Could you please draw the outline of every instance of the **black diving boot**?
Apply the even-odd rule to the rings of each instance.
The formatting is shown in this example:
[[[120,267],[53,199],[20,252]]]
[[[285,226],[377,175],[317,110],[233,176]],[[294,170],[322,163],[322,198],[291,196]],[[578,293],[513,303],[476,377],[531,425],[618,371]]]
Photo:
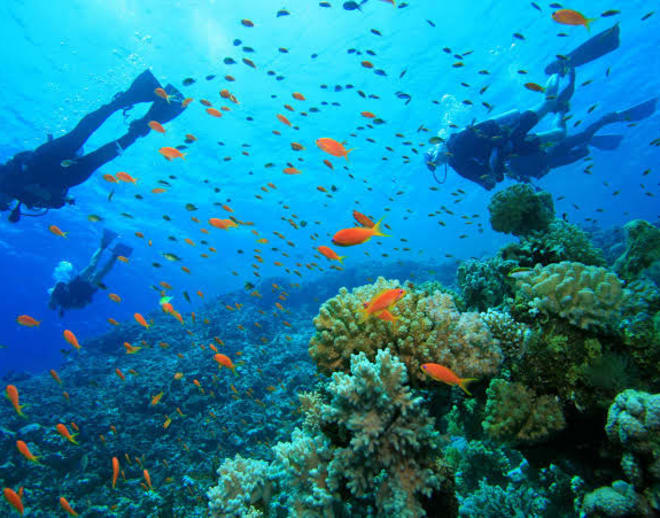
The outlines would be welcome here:
[[[111,230],[107,229],[104,228],[100,246],[103,249],[107,248],[109,245],[118,235],[117,233]]]
[[[150,70],[144,70],[133,82],[127,91],[118,93],[113,100],[113,104],[120,108],[125,108],[140,103],[153,101],[158,98],[154,91],[161,86]]]
[[[169,84],[164,88],[169,98],[169,102],[164,99],[157,97],[148,111],[144,116],[131,122],[129,132],[141,136],[146,135],[150,130],[148,123],[152,121],[158,122],[162,124],[169,122],[183,112],[185,108],[182,106],[183,96],[173,85]]]
[[[132,247],[129,246],[122,243],[118,243],[113,249],[112,252],[113,256],[117,256],[130,257],[131,254],[133,250]]]

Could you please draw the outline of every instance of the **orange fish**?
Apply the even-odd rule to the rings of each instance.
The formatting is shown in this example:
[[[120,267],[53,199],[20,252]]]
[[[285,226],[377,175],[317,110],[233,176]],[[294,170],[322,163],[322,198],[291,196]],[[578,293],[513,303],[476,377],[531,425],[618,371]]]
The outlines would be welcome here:
[[[76,349],[80,350],[81,346],[80,346],[76,337],[73,332],[69,331],[71,330],[66,329],[65,331],[64,329],[63,335],[66,341],[72,345]]]
[[[117,457],[113,457],[112,460],[112,467],[113,471],[112,482],[112,488],[114,489],[116,486],[116,482],[118,477],[120,465],[119,466],[119,461]]]
[[[371,299],[365,308],[360,311],[360,322],[364,322],[369,316],[374,315],[379,312],[390,308],[404,296],[405,296],[406,291],[400,288],[396,288],[392,289],[385,289],[380,292]]]
[[[323,162],[324,164],[332,170],[334,169],[333,165],[332,164],[328,159],[324,159]]]
[[[367,111],[363,111],[362,113],[361,111],[361,115],[366,118],[373,118],[377,117],[371,112]]]
[[[153,130],[160,133],[166,133],[166,132],[165,128],[158,122],[153,120],[148,123],[149,127]]]
[[[195,141],[197,141],[197,138],[192,134],[185,134],[185,137],[186,139],[194,142]]]
[[[151,190],[152,193],[157,194],[163,193],[167,192],[166,189],[162,188],[155,188]]]
[[[71,516],[77,517],[78,513],[74,510],[68,502],[65,497],[60,497],[59,501],[62,508]]]
[[[342,143],[338,142],[331,138],[320,138],[316,140],[317,146],[322,150],[330,155],[339,157],[344,156],[348,161],[348,155],[354,148],[346,150]]]
[[[293,98],[297,100],[304,101],[305,99],[306,98],[302,94],[298,92],[294,92],[292,95]]]
[[[22,516],[24,513],[24,508],[21,497],[22,495],[22,487],[19,491],[19,494],[10,488],[4,488],[4,495],[7,502],[13,506]]]
[[[176,372],[174,375],[174,379],[177,380],[178,380],[182,379],[184,375],[183,372]]]
[[[117,369],[116,367],[115,372],[119,378],[123,381],[125,380],[125,376],[122,371],[118,368]]]
[[[129,261],[128,257],[123,256],[119,255],[121,256],[117,256],[117,260],[118,260],[127,264],[129,263]]]
[[[159,87],[154,90],[155,94],[170,103],[170,97],[173,97],[169,95],[168,95],[166,91],[163,88]]]
[[[112,318],[108,318],[108,322],[112,325],[117,326],[119,325],[119,322]]]
[[[369,69],[373,68],[373,64],[369,61],[364,60],[364,61],[361,62],[361,65],[366,68],[370,68]]]
[[[124,342],[123,344],[126,350],[127,355],[128,354],[134,354],[141,350],[141,347],[137,346],[133,346],[133,345],[127,342]]]
[[[524,87],[528,89],[529,90],[536,92],[542,92],[546,91],[544,87],[536,83],[532,82],[524,83]]]
[[[187,107],[194,99],[192,98],[187,98],[183,100],[182,103],[181,102],[183,108]]]
[[[28,461],[33,462],[39,464],[38,457],[34,456],[30,451],[26,443],[21,440],[17,440],[16,445],[19,451]]]
[[[225,230],[229,228],[238,226],[234,221],[230,219],[210,218],[208,221],[209,224],[214,227]]]
[[[297,151],[303,150],[306,148],[301,144],[296,142],[292,142],[290,145],[292,149],[292,150]]]
[[[114,293],[109,293],[108,296],[111,300],[117,303],[120,303],[122,299],[121,298],[120,296]]]
[[[118,182],[114,175],[108,174],[104,174],[102,177],[102,178],[110,183],[116,183]]]
[[[176,158],[181,158],[185,160],[185,154],[173,147],[161,147],[158,152],[168,160],[172,160]]]
[[[143,316],[139,313],[134,313],[134,318],[139,324],[148,329],[150,326],[146,321]]]
[[[466,394],[471,396],[471,394],[466,387],[469,382],[477,380],[474,378],[459,378],[451,369],[435,363],[425,363],[420,366],[422,371],[433,379],[450,385],[458,385]]]
[[[116,174],[117,179],[124,182],[129,183],[133,183],[133,184],[137,183],[137,179],[134,178],[126,172],[121,171]]]
[[[390,236],[380,232],[380,224],[383,218],[382,218],[370,228],[364,227],[357,227],[342,229],[335,234],[332,239],[333,243],[339,246],[351,246],[364,243],[371,239],[372,237],[377,236],[389,237]]]
[[[210,107],[206,109],[206,112],[210,115],[217,118],[222,117],[222,115],[221,111],[220,111],[215,108]]]
[[[237,375],[234,365],[229,357],[221,353],[218,353],[214,355],[214,360],[219,364],[219,368],[223,368],[221,367],[224,366],[231,369],[235,376],[236,375]]]
[[[370,218],[354,209],[353,212],[353,216],[356,221],[361,225],[368,228],[373,228],[375,224]]]
[[[288,167],[284,169],[283,168],[283,173],[290,175],[295,175],[300,174],[303,172],[302,171],[294,167]]]
[[[153,397],[151,400],[151,406],[154,406],[158,404],[162,397],[164,393],[162,390],[161,392],[154,396]]]
[[[60,228],[55,225],[50,225],[49,227],[49,231],[55,235],[61,237],[67,237],[68,232],[63,232]]]
[[[16,320],[19,324],[26,327],[35,327],[40,325],[40,321],[35,320],[34,318],[28,315],[19,315]]]
[[[63,423],[58,423],[56,426],[56,431],[70,442],[76,445],[80,444],[75,440],[75,436],[79,435],[77,433],[71,434],[66,426],[67,425],[61,424]]]
[[[150,490],[152,489],[152,485],[149,473],[146,468],[145,470],[144,468],[143,474],[147,485]]]
[[[552,13],[552,19],[560,24],[576,26],[582,25],[588,30],[590,29],[589,24],[596,20],[596,18],[587,18],[583,15],[575,10],[567,9],[561,9]]]
[[[228,89],[221,89],[219,93],[221,97],[226,98],[226,99],[230,98],[231,94]]]
[[[277,114],[276,116],[279,121],[285,124],[290,127],[292,126],[291,122],[283,115],[281,114]]]
[[[336,260],[343,264],[343,260],[347,256],[339,256],[335,251],[330,248],[326,246],[320,246],[316,248],[322,255],[331,260]]]
[[[19,405],[19,396],[17,388],[13,385],[9,384],[6,388],[6,394],[8,398],[11,402],[15,409],[18,415],[22,417],[26,417],[25,416],[22,411],[23,406]]]
[[[50,369],[50,371],[49,371],[51,375],[56,382],[61,385],[62,383],[61,379],[60,379],[58,374],[54,369]]]

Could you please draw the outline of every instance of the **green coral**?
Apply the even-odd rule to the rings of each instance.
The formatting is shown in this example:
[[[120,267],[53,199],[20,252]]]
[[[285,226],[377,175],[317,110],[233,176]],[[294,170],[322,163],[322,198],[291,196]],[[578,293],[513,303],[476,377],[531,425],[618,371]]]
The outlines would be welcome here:
[[[519,265],[516,261],[505,260],[497,256],[486,260],[470,260],[462,262],[457,268],[457,281],[463,297],[469,309],[480,311],[485,311],[489,308],[501,305],[507,296],[513,296],[513,291],[510,280],[507,276],[509,272]]]
[[[563,261],[575,261],[586,265],[605,266],[606,262],[602,250],[593,246],[587,234],[577,226],[566,222],[560,219],[555,219],[546,230],[532,232],[522,237],[519,243],[512,243],[503,248],[498,254],[505,260],[513,260],[521,266],[533,267],[537,264],[546,265]]]
[[[380,277],[375,284],[356,288],[349,293],[345,288],[340,289],[339,295],[325,302],[314,319],[316,334],[310,339],[309,352],[321,372],[327,374],[337,371],[349,371],[351,354],[363,352],[371,359],[375,358],[377,351],[384,349],[392,351],[406,366],[411,385],[427,384],[429,380],[420,369],[421,364],[430,362],[439,363],[448,367],[462,377],[481,377],[495,375],[502,360],[501,350],[478,313],[458,311],[452,296],[446,293],[434,292],[431,296],[415,291],[408,291],[404,297],[396,303],[392,313],[399,318],[397,325],[372,317],[360,323],[359,311],[367,301],[383,290],[400,287],[399,281],[388,281]]]
[[[551,195],[546,192],[536,193],[529,184],[515,184],[497,193],[492,197],[488,207],[491,225],[494,230],[499,232],[508,233],[519,236],[528,234],[535,230],[545,230],[554,218],[554,207]]]
[[[487,401],[485,411],[485,418],[482,424],[484,431],[491,437],[508,442],[519,443],[531,443],[543,441],[553,433],[563,429],[566,423],[562,411],[561,405],[556,397],[545,395],[538,396],[534,391],[521,383],[511,382],[501,379],[492,379],[487,390]]]
[[[628,222],[625,226],[627,247],[625,252],[617,259],[614,265],[614,269],[620,277],[626,280],[632,280],[636,278],[647,268],[660,259],[660,230],[646,221],[639,219]]]
[[[572,324],[582,329],[615,330],[622,315],[622,309],[629,294],[618,277],[607,269],[574,262],[562,262],[545,266],[538,265],[526,275],[519,277],[517,281],[517,296],[529,301],[530,311],[540,311],[564,318]]]

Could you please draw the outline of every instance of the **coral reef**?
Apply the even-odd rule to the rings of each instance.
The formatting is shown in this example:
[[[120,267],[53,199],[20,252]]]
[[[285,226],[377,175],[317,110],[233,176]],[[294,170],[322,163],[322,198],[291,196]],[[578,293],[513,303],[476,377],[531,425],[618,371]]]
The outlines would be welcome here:
[[[518,360],[524,355],[528,347],[532,334],[530,327],[526,324],[515,320],[508,312],[501,311],[489,308],[486,312],[481,314],[481,318],[488,327],[494,339],[498,341],[500,347],[504,355],[505,359],[513,361]]]
[[[563,261],[574,261],[587,265],[602,266],[606,264],[602,250],[593,246],[587,234],[579,227],[559,219],[554,219],[544,231],[534,231],[522,237],[519,243],[512,243],[501,249],[498,255],[508,261],[512,260],[521,266],[533,267],[538,264],[546,265]]]
[[[590,329],[609,330],[616,329],[625,300],[629,293],[623,286],[623,282],[613,273],[604,268],[589,266],[574,262],[563,262],[546,266],[537,265],[531,272],[517,279],[517,296],[527,299],[530,310],[553,314],[566,319],[572,324],[582,329]]]
[[[644,270],[652,265],[656,261],[660,260],[660,230],[646,221],[639,219],[628,222],[624,227],[626,234],[626,251],[615,261],[614,269],[620,277],[626,280],[632,280],[638,277]]]
[[[495,231],[512,234],[518,236],[526,235],[535,230],[545,230],[554,218],[554,207],[551,195],[546,192],[536,193],[529,184],[516,184],[494,194],[488,206],[491,226]]]
[[[638,495],[635,491],[633,486],[623,481],[620,480],[613,482],[611,486],[601,487],[585,495],[580,508],[580,518],[622,518],[630,516],[648,516],[645,514],[640,514],[641,509],[646,507]]]
[[[483,311],[501,305],[507,296],[513,296],[512,282],[506,275],[519,264],[512,260],[503,260],[499,255],[484,261],[472,259],[461,263],[457,270],[457,282],[468,308],[472,310]]]
[[[533,390],[517,382],[509,382],[505,380],[496,378],[491,381],[487,391],[487,401],[485,411],[485,418],[482,424],[484,431],[493,438],[513,443],[531,443],[543,441],[553,433],[565,428],[565,421],[560,403],[555,396],[545,395],[538,396]]]
[[[340,289],[340,293],[322,305],[314,322],[317,331],[310,341],[309,351],[321,372],[329,374],[335,371],[348,371],[352,353],[364,352],[372,360],[380,349],[389,349],[406,365],[411,385],[429,382],[420,369],[421,364],[429,362],[440,363],[450,368],[462,377],[483,377],[495,374],[502,360],[501,351],[478,313],[462,313],[458,311],[450,294],[437,292],[429,296],[413,291],[408,291],[405,297],[398,302],[392,312],[400,319],[396,328],[389,323],[376,318],[370,318],[363,323],[359,323],[358,310],[380,290],[401,286],[398,282],[379,278],[375,284],[356,288],[350,293],[344,288]]]

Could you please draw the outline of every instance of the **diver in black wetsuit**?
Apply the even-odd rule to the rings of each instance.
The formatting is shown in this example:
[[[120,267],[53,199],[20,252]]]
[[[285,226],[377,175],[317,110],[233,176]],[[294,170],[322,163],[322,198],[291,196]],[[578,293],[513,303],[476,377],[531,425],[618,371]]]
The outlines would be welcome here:
[[[102,165],[112,160],[139,138],[149,133],[148,122],[153,120],[164,123],[176,117],[183,109],[181,102],[183,98],[175,87],[168,85],[164,89],[171,98],[169,102],[155,94],[155,89],[161,86],[150,71],[146,70],[137,77],[127,91],[116,94],[111,102],[84,117],[71,132],[59,138],[50,140],[33,151],[19,152],[5,164],[0,166],[0,210],[11,210],[9,221],[16,222],[21,218],[21,206],[31,209],[41,209],[60,208],[75,201],[67,195],[69,188],[83,183]],[[141,102],[154,102],[145,117],[132,121],[126,134],[83,156],[79,156],[80,150],[89,137],[117,110],[126,110]],[[14,199],[17,203],[10,207]]]
[[[69,263],[61,262],[56,269],[55,277],[59,279],[49,291],[50,296],[49,307],[54,310],[58,308],[59,316],[63,315],[65,309],[82,308],[91,303],[93,295],[101,286],[101,282],[104,277],[113,267],[118,257],[130,257],[133,248],[121,243],[117,244],[111,251],[111,256],[102,268],[97,271],[97,267],[103,252],[118,235],[114,232],[104,228],[100,246],[93,255],[88,266],[76,275],[72,274],[73,267]]]
[[[462,176],[490,190],[507,175],[519,181],[529,181],[533,177],[539,178],[545,175],[550,169],[575,162],[589,153],[588,145],[605,149],[616,149],[621,139],[621,135],[595,136],[596,132],[605,125],[617,122],[640,120],[649,116],[654,112],[656,100],[652,99],[625,111],[607,114],[578,134],[566,136],[566,114],[569,109],[569,101],[574,91],[575,67],[589,62],[619,47],[619,28],[618,24],[593,37],[568,55],[546,66],[546,73],[552,74],[545,87],[546,100],[537,107],[525,111],[513,110],[492,119],[470,126],[458,133],[452,134],[447,141],[432,148],[425,154],[426,166],[435,173],[435,169],[442,164],[449,165]],[[530,130],[548,113],[556,113],[554,128],[545,132],[530,134]],[[560,77],[568,75],[568,84],[558,93]]]

